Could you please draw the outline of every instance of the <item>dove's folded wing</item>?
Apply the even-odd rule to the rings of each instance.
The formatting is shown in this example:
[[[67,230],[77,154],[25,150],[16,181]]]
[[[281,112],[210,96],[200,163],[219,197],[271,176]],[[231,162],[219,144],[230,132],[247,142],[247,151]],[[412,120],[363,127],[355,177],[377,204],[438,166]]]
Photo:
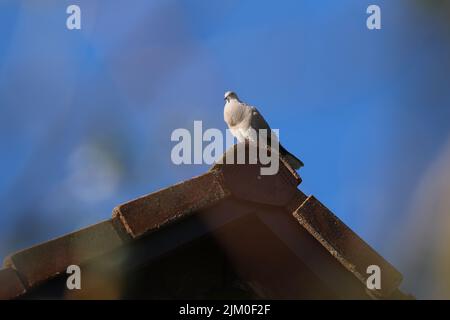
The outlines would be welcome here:
[[[257,130],[260,129],[266,129],[270,130],[270,127],[264,118],[257,109],[256,107],[251,107],[252,116],[251,121],[251,127]]]
[[[257,109],[256,107],[251,107],[252,113],[251,123],[251,127],[256,130],[259,135],[259,129],[265,129],[267,130],[266,135],[267,133],[267,143],[268,145],[272,145],[271,136],[271,129],[268,123],[267,122]],[[274,136],[276,138],[277,138],[275,134]]]

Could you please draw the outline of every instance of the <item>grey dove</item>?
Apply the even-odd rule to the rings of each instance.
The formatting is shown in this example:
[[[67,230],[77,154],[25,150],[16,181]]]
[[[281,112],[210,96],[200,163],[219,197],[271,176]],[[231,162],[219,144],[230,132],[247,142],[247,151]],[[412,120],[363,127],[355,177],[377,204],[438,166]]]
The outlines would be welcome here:
[[[224,96],[225,103],[224,110],[224,119],[233,135],[237,138],[238,142],[244,142],[246,139],[251,141],[255,139],[251,136],[251,128],[258,132],[259,129],[267,129],[267,133],[270,138],[271,129],[269,125],[257,109],[257,108],[240,101],[236,93],[231,91],[227,91]],[[303,162],[289,152],[279,143],[279,153],[294,169],[298,169],[304,165]]]

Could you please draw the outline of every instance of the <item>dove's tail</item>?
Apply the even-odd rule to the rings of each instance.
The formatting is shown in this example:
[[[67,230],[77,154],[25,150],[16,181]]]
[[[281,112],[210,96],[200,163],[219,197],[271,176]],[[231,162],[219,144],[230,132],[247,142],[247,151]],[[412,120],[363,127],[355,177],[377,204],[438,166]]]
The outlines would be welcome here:
[[[295,169],[299,169],[304,166],[303,162],[299,159],[293,155],[289,152],[280,144],[279,146],[279,150],[281,155],[288,163],[291,167]]]

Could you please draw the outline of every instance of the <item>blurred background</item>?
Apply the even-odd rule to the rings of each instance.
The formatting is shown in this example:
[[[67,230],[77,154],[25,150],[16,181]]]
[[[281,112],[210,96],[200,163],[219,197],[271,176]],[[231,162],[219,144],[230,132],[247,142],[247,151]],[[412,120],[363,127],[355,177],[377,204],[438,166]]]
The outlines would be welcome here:
[[[203,128],[226,128],[223,118],[223,92],[235,90],[243,100],[258,107],[273,128],[279,128],[283,145],[304,161],[302,191],[313,194],[403,273],[405,279],[402,289],[420,298],[450,299],[450,0],[336,1],[179,0],[41,1],[0,0],[0,258],[14,251],[61,235],[110,217],[115,205],[205,172],[207,165],[173,165],[170,158],[172,131],[177,128],[193,129],[193,120],[203,120]],[[371,31],[366,28],[366,9],[371,3],[381,6],[382,29]],[[66,9],[71,3],[81,6],[81,30],[68,30]]]

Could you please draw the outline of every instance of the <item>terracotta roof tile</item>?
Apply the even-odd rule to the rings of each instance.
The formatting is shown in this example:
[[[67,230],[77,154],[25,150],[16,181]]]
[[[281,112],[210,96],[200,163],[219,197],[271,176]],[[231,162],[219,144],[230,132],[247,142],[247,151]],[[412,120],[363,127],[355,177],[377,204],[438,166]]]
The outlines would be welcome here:
[[[0,269],[0,300],[9,299],[16,297],[24,293],[26,290],[19,276],[15,270],[11,268]]]
[[[134,238],[141,236],[146,233],[154,230],[158,228],[193,212],[204,208],[228,196],[230,192],[223,185],[221,181],[221,176],[219,172],[213,171],[208,173],[159,191],[139,198],[118,206],[113,211],[113,217],[118,217],[125,227],[128,233]]]
[[[112,220],[108,220],[80,230],[15,253],[7,257],[4,262],[5,267],[11,267],[19,272],[27,287],[32,287],[39,283],[59,274],[65,271],[68,266],[73,264],[79,265],[95,257],[108,252],[122,245],[126,236],[120,234],[121,231],[116,228]]]
[[[225,153],[219,162],[224,164],[217,164],[211,168],[211,171],[220,171],[223,177],[223,182],[227,189],[236,197],[240,199],[263,204],[282,206],[287,205],[297,194],[297,186],[301,183],[301,179],[297,173],[287,164],[280,157],[279,166],[279,170],[277,174],[273,175],[262,175],[260,171],[262,166],[258,164],[226,164],[227,155],[232,154],[237,150],[238,146],[236,145]],[[249,146],[246,144],[245,154],[248,155]]]
[[[313,196],[310,196],[293,214],[304,228],[311,234],[339,261],[365,285],[368,277],[367,268],[370,265],[376,265],[380,267],[381,271],[381,290],[373,290],[370,292],[383,296],[388,296],[398,287],[402,280],[401,274],[349,228],[328,209]]]

